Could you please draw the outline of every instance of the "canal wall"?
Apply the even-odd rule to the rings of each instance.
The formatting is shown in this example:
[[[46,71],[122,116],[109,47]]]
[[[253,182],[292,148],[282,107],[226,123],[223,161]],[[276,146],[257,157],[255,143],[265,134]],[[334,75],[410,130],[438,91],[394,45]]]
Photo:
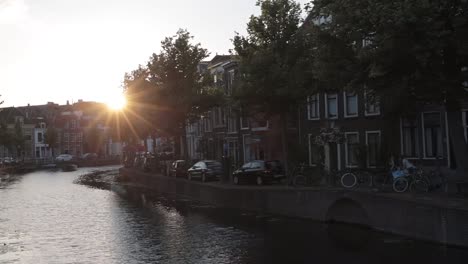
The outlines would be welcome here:
[[[377,230],[444,244],[468,247],[468,202],[464,200],[443,198],[432,199],[424,196],[417,196],[410,194],[381,193],[352,191],[335,188],[302,188],[279,186],[246,186],[224,185],[216,182],[210,183],[204,183],[146,173],[134,170],[122,168],[119,173],[123,179],[151,189],[157,192],[171,194],[197,201],[222,207],[254,211],[259,213],[272,214],[311,219],[319,221],[334,221],[367,226]]]

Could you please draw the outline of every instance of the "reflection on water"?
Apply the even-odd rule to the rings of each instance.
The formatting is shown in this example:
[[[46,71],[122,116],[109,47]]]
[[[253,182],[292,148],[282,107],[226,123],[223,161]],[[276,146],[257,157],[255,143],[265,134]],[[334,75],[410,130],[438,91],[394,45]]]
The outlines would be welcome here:
[[[79,175],[92,169],[81,169],[76,172],[38,172],[26,175],[19,181],[0,188],[0,263],[326,263],[465,263],[468,255],[466,250],[445,247],[417,242],[399,237],[371,232],[365,229],[336,224],[330,225],[313,222],[254,214],[233,210],[220,209],[170,197],[164,197],[154,193],[116,186],[112,192],[73,184],[73,180]]]

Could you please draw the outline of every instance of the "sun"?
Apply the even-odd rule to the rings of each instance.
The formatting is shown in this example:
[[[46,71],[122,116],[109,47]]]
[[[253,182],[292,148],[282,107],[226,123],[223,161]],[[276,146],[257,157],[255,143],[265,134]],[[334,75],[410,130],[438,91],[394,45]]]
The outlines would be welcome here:
[[[114,94],[116,95],[108,96],[110,97],[106,100],[106,104],[111,110],[118,111],[123,110],[125,107],[127,103],[125,96],[122,94]]]

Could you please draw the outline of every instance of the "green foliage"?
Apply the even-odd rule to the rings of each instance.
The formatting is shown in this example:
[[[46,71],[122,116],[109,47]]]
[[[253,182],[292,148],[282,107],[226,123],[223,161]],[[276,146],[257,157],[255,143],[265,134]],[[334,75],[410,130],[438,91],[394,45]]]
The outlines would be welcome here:
[[[165,38],[161,43],[162,49],[159,54],[154,53],[145,67],[141,66],[136,70],[125,75],[124,86],[129,103],[129,107],[133,113],[140,117],[133,121],[140,120],[140,126],[152,130],[164,130],[171,134],[179,135],[183,134],[184,124],[187,119],[193,119],[221,102],[221,92],[212,85],[212,80],[210,76],[199,71],[199,63],[209,55],[208,51],[197,44],[192,43],[193,38],[187,30],[179,30],[175,36]]]
[[[407,111],[406,106],[417,100],[427,102],[450,103],[446,105],[455,105],[459,98],[466,97],[466,92],[461,89],[461,69],[468,64],[468,8],[467,1],[461,0],[450,1],[440,0],[431,1],[423,0],[408,1],[404,0],[389,1],[371,0],[314,0],[310,19],[324,23],[313,27],[315,31],[311,40],[315,43],[314,72],[320,81],[327,84],[325,88],[336,87],[335,89],[348,88],[358,90],[366,85],[372,88],[383,98],[388,96],[399,98],[390,102],[393,108],[402,111]],[[333,76],[338,79],[339,83],[333,81]]]
[[[295,105],[299,100],[303,100],[307,82],[303,57],[305,49],[301,34],[298,34],[299,23],[301,22],[301,10],[299,4],[291,0],[259,0],[256,5],[261,7],[261,15],[251,17],[247,25],[247,36],[236,35],[233,40],[234,48],[240,59],[240,71],[241,83],[234,96],[244,107],[249,106],[268,114],[275,114],[282,113],[290,109],[291,105]]]
[[[10,150],[12,149],[13,139],[12,141],[13,136],[9,133],[8,129],[7,124],[2,122],[1,124],[0,122],[0,145],[4,146],[8,149]]]

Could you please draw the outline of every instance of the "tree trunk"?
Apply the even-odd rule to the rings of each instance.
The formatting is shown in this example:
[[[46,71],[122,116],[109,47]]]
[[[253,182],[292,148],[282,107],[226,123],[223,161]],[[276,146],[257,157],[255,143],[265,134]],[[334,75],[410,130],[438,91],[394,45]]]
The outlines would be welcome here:
[[[187,145],[188,147],[187,140],[187,136],[186,138],[187,132],[187,122],[185,119],[183,122],[183,126],[181,130],[181,134],[180,138],[182,142],[181,143],[182,148],[181,153],[182,151],[181,155],[184,160],[188,160],[188,152]]]
[[[461,111],[447,111],[447,119],[449,131],[449,138],[450,146],[454,155],[455,156],[451,158],[454,159],[456,163],[456,176],[457,180],[468,180],[468,150],[463,131],[462,122]]]
[[[284,170],[287,176],[288,172],[288,151],[287,132],[287,114],[285,113],[281,113],[280,115],[281,137],[281,141],[283,153],[283,158]]]

